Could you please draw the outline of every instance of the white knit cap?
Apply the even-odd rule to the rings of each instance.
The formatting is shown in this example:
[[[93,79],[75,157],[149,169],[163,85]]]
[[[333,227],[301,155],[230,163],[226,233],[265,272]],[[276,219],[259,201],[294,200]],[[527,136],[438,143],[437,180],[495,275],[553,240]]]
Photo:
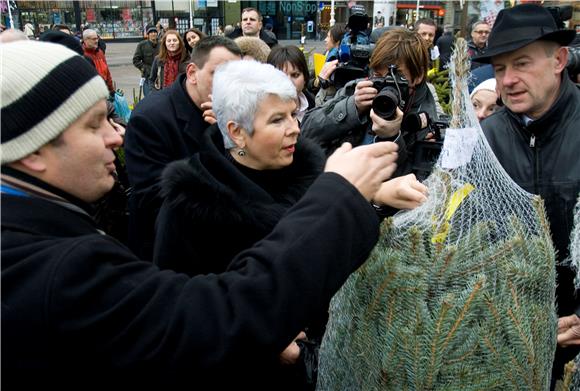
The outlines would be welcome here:
[[[14,162],[36,151],[49,142],[57,137],[81,116],[101,100],[108,96],[108,91],[103,79],[99,76],[95,68],[86,59],[62,45],[44,42],[30,41],[17,41],[0,45],[1,72],[1,99],[0,103],[1,139],[1,164]]]
[[[474,98],[473,97],[478,91],[483,90],[488,90],[492,91],[496,94],[496,80],[495,78],[491,78],[482,82],[476,86],[473,90],[470,95],[470,98]]]

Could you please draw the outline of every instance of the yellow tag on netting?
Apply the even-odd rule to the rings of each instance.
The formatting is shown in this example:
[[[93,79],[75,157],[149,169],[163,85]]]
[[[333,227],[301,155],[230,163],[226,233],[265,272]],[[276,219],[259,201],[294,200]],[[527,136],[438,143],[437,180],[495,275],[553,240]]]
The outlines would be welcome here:
[[[475,188],[472,184],[467,183],[453,193],[448,203],[445,214],[445,220],[442,226],[437,234],[433,235],[432,240],[431,238],[432,243],[443,243],[447,236],[449,229],[449,222],[459,206],[463,201]]]

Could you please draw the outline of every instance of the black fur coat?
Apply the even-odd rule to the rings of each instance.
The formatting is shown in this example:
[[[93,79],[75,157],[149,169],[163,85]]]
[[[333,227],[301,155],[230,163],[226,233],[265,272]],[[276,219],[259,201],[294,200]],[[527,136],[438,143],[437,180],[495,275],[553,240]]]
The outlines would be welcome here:
[[[162,179],[162,185],[164,202],[156,224],[155,263],[164,269],[170,269],[192,275],[224,272],[233,257],[267,235],[288,209],[298,201],[323,170],[325,158],[321,149],[310,141],[302,138],[298,141],[292,165],[279,170],[256,171],[239,165],[224,151],[222,135],[215,124],[205,132],[200,151],[188,159],[172,163],[165,170]]]

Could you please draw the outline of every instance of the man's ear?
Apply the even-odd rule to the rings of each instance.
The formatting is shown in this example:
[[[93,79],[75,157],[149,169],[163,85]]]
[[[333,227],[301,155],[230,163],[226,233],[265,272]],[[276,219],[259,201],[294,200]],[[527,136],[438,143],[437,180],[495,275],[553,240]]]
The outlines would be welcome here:
[[[197,73],[198,69],[196,64],[192,62],[187,65],[186,72],[186,74],[187,80],[191,83],[195,85],[197,84]]]
[[[568,61],[569,51],[568,53],[568,48],[564,47],[559,47],[556,51],[554,57],[556,60],[556,71],[557,73],[561,73],[567,65]]]
[[[29,171],[36,173],[42,173],[46,171],[47,167],[47,163],[45,157],[44,151],[42,150],[44,147],[40,150],[32,153],[26,156],[13,164],[16,166],[24,167],[27,171]]]
[[[237,123],[233,121],[228,121],[226,125],[227,127],[228,134],[231,139],[236,145],[239,148],[245,148],[245,132],[241,126]]]

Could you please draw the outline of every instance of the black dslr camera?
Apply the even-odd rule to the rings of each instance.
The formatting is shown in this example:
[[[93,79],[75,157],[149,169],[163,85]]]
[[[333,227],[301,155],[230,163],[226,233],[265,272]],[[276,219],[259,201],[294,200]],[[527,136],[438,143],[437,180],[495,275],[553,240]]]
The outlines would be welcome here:
[[[369,80],[373,82],[373,88],[377,89],[378,93],[373,100],[372,104],[372,108],[375,114],[386,120],[393,120],[396,116],[396,110],[398,106],[403,111],[409,96],[409,84],[405,77],[397,71],[396,65],[389,65],[389,73],[384,77],[373,77]]]
[[[436,120],[431,119],[427,112],[408,112],[403,118],[401,125],[401,131],[406,135],[405,139],[409,147],[412,151],[409,155],[412,172],[421,180],[425,179],[430,173],[439,156],[443,146],[443,136],[442,131],[449,127],[448,117],[440,117]],[[431,139],[425,140],[428,134],[432,135]]]

